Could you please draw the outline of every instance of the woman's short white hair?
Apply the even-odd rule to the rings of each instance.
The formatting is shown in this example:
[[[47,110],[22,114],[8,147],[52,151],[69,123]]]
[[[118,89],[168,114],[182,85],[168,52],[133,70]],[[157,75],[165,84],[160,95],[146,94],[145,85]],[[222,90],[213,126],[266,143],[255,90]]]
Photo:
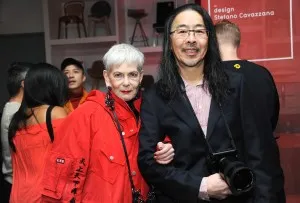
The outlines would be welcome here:
[[[137,64],[138,71],[142,72],[144,61],[144,54],[136,48],[134,46],[127,44],[123,43],[121,44],[117,44],[112,46],[106,53],[103,58],[103,62],[106,70],[109,70],[111,66],[115,65],[128,64]]]

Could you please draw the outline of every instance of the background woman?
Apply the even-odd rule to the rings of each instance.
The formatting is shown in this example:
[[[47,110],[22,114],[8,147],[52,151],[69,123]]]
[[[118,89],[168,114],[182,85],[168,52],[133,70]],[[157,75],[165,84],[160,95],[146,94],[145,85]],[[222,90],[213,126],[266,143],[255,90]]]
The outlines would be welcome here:
[[[53,66],[45,63],[41,63],[33,66],[27,73],[24,83],[24,96],[20,108],[13,117],[9,129],[9,139],[12,150],[13,179],[12,190],[10,198],[10,203],[21,202],[40,202],[41,198],[41,186],[42,176],[45,165],[45,157],[50,148],[51,148],[52,142],[46,126],[46,112],[49,106],[54,106],[51,113],[52,125],[54,133],[66,115],[66,113],[62,106],[63,106],[67,98],[67,82],[66,78],[60,70]]]

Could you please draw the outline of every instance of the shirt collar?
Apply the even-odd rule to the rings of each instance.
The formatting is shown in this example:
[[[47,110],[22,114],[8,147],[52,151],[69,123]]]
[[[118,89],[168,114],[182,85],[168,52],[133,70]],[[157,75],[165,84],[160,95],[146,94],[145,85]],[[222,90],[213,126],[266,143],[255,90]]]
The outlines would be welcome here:
[[[199,83],[195,85],[193,85],[189,84],[186,80],[183,80],[185,79],[181,76],[183,82],[185,86],[185,88],[187,88],[201,86],[203,85],[203,79],[199,81]]]

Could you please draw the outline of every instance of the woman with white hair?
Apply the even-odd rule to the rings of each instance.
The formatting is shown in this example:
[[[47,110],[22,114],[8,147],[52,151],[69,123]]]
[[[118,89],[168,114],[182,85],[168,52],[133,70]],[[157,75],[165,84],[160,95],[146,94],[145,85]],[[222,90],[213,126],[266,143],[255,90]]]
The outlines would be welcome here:
[[[108,91],[106,94],[98,91],[92,91],[89,95],[84,103],[70,115],[66,119],[58,132],[62,135],[62,139],[56,140],[49,156],[49,161],[44,173],[44,188],[42,192],[45,202],[78,202],[101,203],[118,203],[143,202],[150,198],[149,188],[139,171],[137,163],[137,157],[139,145],[138,136],[141,121],[139,115],[141,100],[139,88],[143,75],[143,70],[144,56],[139,50],[128,44],[119,44],[111,47],[102,59],[106,69],[103,73]],[[158,163],[164,164],[168,163],[173,159],[174,151],[171,144],[164,144],[160,142],[157,145],[158,150],[154,155]]]

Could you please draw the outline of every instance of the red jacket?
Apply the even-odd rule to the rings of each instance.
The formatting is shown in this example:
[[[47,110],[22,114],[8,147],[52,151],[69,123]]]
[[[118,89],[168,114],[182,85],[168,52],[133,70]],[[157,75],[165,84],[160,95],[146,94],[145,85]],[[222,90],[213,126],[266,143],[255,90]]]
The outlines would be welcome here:
[[[112,119],[110,110],[105,105],[105,94],[98,91],[92,91],[82,105],[66,118],[58,132],[62,139],[56,139],[54,143],[48,159],[48,163],[45,169],[43,182],[44,186],[42,193],[44,202],[69,202],[73,197],[78,202],[101,203],[132,203],[132,198],[131,189],[125,157],[119,133]],[[140,120],[136,121],[134,114],[129,107],[126,102],[113,95],[115,102],[115,110],[123,130],[135,186],[141,190],[143,196],[145,197],[148,191],[148,186],[140,174],[137,163],[137,157],[139,145],[138,138],[138,133],[140,125]],[[140,110],[141,99],[137,99],[134,104],[137,110]]]

